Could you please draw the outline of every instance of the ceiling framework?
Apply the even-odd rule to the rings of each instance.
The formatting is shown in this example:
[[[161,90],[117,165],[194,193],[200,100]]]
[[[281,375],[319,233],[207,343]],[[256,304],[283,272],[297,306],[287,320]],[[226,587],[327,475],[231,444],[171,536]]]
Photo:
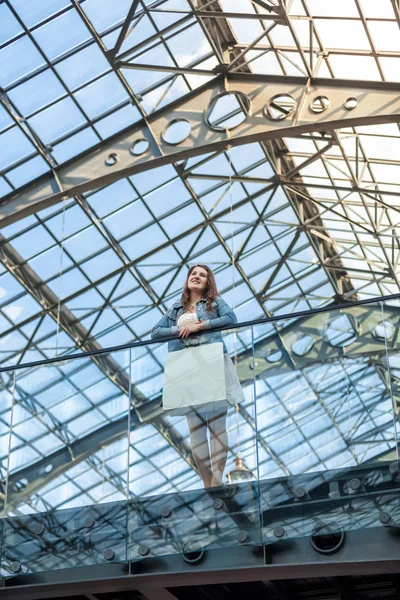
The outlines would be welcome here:
[[[10,0],[0,2],[5,30],[0,26],[0,62],[15,65],[0,75],[0,145],[8,150],[0,154],[0,220],[3,236],[0,242],[0,362],[5,365],[111,346],[144,338],[164,310],[177,298],[187,266],[199,261],[212,264],[223,296],[234,306],[240,321],[399,291],[399,243],[398,162],[400,109],[398,76],[391,76],[400,57],[392,38],[398,35],[399,15],[394,2],[380,14],[364,0],[350,0],[344,12],[311,2],[195,0],[122,1],[106,12],[92,0],[59,2],[50,10],[39,2],[30,14]],[[279,387],[301,385],[319,404],[327,420],[312,440],[303,426],[307,410],[299,416],[272,383],[277,375],[268,368],[257,374],[262,388],[258,400],[260,415],[269,404],[289,423],[286,435],[296,435],[303,459],[299,466],[288,456],[286,436],[270,444],[273,427],[258,434],[264,475],[288,474],[352,461],[356,463],[394,447],[386,363],[367,360],[353,349],[330,366],[331,386],[324,387],[320,372],[299,368],[277,325],[262,334],[273,345],[276,336],[290,367]],[[41,487],[71,485],[74,459],[95,474],[104,461],[103,480],[121,490],[123,473],[115,473],[102,454],[107,446],[111,458],[125,428],[126,416],[105,417],[92,433],[73,434],[54,419],[46,433],[56,433],[64,448],[48,452],[58,469],[44,475],[40,436],[31,440],[18,433],[15,453],[21,460],[18,479],[29,469],[25,510],[40,510]],[[154,347],[133,358],[129,368],[142,402],[131,410],[132,423],[142,424],[133,435],[151,440],[139,463],[159,476],[150,448],[165,438],[168,447],[159,451],[178,463],[187,480],[164,484],[169,491],[194,483],[192,457],[181,428],[159,413],[159,395],[162,352]],[[88,421],[96,409],[129,393],[129,374],[112,355],[90,359],[70,374],[58,368],[57,377],[67,388],[79,379]],[[45,408],[36,404],[20,375],[15,382],[19,402],[24,403],[31,424]],[[358,421],[347,431],[341,405],[350,388]],[[96,368],[96,385],[112,386],[97,403],[89,400],[92,389],[87,375],[90,363]],[[350,22],[354,36],[347,35],[351,48],[335,48],[329,30],[345,31]],[[333,432],[339,432],[341,441],[328,455],[316,445]],[[326,406],[326,399],[344,378],[351,386],[336,397],[337,406]],[[180,143],[166,137],[185,125],[191,132]],[[248,359],[249,341],[238,332],[239,355]],[[252,410],[241,410],[240,421],[254,427]],[[13,378],[3,377],[2,394],[12,391]],[[7,431],[7,409],[0,413],[0,425]],[[31,57],[28,69],[19,64],[18,56]],[[295,334],[302,336],[308,328],[299,322]],[[147,140],[149,147],[141,154],[140,140]],[[90,479],[77,496],[91,489]],[[370,417],[368,435],[361,431]],[[321,338],[323,325],[312,334]],[[33,458],[23,457],[24,446]]]
[[[5,196],[1,206],[0,223],[5,225],[48,206],[93,189],[108,185],[124,177],[170,163],[188,159],[202,154],[220,152],[229,147],[285,137],[296,137],[322,128],[324,132],[332,132],[333,142],[320,152],[321,155],[338,142],[334,130],[351,126],[395,123],[400,120],[400,103],[397,86],[391,84],[381,85],[379,90],[367,82],[358,82],[350,87],[348,82],[322,80],[314,79],[311,85],[306,79],[285,77],[275,78],[251,75],[230,75],[217,77],[211,83],[163,109],[141,119],[137,125],[113,139],[60,168],[54,167],[51,174],[16,195]],[[217,125],[212,128],[209,124],[212,107],[226,94],[235,95],[248,103],[243,110],[248,116],[231,130],[225,130]],[[181,143],[166,141],[166,132],[179,121],[188,124],[189,133]],[[139,142],[148,144],[148,150],[136,157],[135,148]],[[302,169],[298,168],[287,174],[283,181],[288,184]],[[279,105],[273,118],[268,118],[268,106]],[[327,105],[319,105],[319,98],[326,99]],[[352,100],[355,104],[354,108],[345,108]],[[284,106],[292,98],[289,109]],[[357,186],[360,182],[351,182]]]

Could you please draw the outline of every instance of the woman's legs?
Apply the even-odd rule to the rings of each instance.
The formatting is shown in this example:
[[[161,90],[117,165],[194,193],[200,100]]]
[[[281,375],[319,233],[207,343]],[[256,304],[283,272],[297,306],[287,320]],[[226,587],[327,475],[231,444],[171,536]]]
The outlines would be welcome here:
[[[195,411],[193,411],[187,415],[187,419],[190,435],[191,445],[194,459],[205,488],[210,488],[213,474],[211,468],[210,454],[207,436],[207,417],[200,414]]]
[[[212,474],[211,487],[219,486],[222,485],[222,480],[227,458],[228,448],[228,438],[226,428],[227,409],[220,409],[208,413],[208,425],[210,433],[210,444],[212,468]]]

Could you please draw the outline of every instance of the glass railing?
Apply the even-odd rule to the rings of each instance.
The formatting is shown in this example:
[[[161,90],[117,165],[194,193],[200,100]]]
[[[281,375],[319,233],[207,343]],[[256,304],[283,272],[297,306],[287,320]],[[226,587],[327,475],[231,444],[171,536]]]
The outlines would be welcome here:
[[[154,340],[121,348],[17,366],[1,372],[0,448],[1,574],[3,586],[21,585],[30,574],[108,564],[120,565],[121,574],[141,572],[143,561],[159,560],[156,569],[179,569],[191,565],[218,568],[209,558],[216,548],[254,547],[253,559],[261,563],[284,540],[309,537],[311,552],[327,554],[340,550],[350,530],[399,525],[398,400],[400,393],[400,342],[397,303],[380,301],[320,310],[246,324],[221,333],[225,354],[216,332],[187,343],[180,356],[169,351],[165,340]],[[177,560],[167,563],[172,554]]]

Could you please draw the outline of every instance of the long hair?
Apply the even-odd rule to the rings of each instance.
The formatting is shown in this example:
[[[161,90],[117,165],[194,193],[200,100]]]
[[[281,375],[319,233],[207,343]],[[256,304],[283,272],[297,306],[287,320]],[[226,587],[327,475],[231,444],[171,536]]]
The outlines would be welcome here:
[[[207,282],[206,287],[203,294],[203,298],[206,299],[206,309],[211,311],[212,305],[218,295],[217,287],[214,275],[212,271],[208,266],[200,264],[196,264],[189,268],[183,290],[181,298],[182,303],[184,308],[187,309],[190,303],[190,291],[188,286],[188,282],[191,274],[193,270],[197,267],[199,267],[207,271]]]

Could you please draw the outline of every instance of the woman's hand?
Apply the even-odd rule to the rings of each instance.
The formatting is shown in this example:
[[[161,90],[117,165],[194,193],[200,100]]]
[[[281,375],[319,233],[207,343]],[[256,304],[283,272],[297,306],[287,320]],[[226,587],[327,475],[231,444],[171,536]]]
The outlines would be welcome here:
[[[198,321],[194,323],[190,323],[182,327],[182,328],[179,332],[178,337],[181,338],[185,338],[189,336],[191,334],[199,331],[203,329],[202,322]]]

